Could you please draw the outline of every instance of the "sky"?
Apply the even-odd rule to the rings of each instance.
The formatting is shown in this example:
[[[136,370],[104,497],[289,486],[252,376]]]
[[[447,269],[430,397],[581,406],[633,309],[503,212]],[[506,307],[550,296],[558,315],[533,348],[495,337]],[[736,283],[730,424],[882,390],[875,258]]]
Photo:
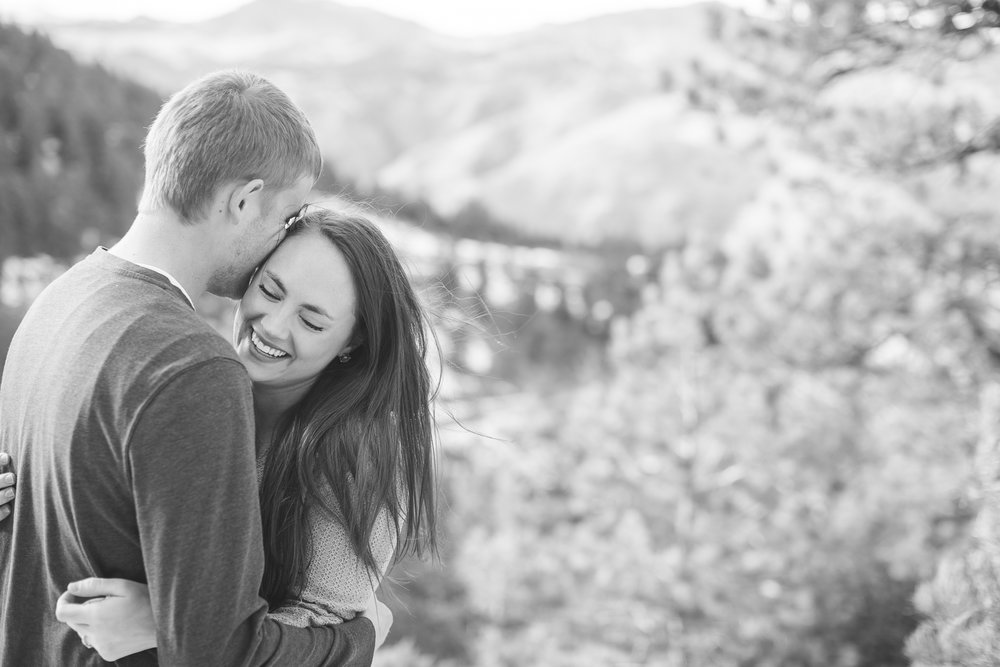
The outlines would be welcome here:
[[[645,8],[674,6],[688,4],[692,0],[506,0],[496,1],[474,0],[341,0],[339,4],[366,7],[415,21],[443,33],[464,36],[488,35],[527,29],[546,23],[564,23],[596,15]],[[51,19],[94,19],[127,20],[142,15],[157,19],[175,21],[198,21],[225,13],[243,4],[249,0],[0,0],[0,17],[28,23]]]

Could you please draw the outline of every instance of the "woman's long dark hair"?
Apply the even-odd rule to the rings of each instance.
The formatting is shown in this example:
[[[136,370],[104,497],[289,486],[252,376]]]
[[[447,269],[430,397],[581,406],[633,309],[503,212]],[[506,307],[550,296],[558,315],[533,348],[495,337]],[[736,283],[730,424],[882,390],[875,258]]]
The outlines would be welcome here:
[[[374,224],[363,218],[323,210],[311,212],[289,230],[289,236],[315,234],[336,246],[345,258],[356,292],[356,317],[349,362],[336,359],[325,368],[304,398],[279,420],[265,463],[260,491],[266,561],[261,593],[273,609],[300,594],[311,554],[307,509],[318,506],[326,510],[332,519],[341,521],[361,562],[374,574],[379,569],[369,544],[381,511],[386,509],[397,539],[395,557],[436,552],[434,428],[431,406],[434,391],[425,359],[428,330],[424,312],[392,246]],[[325,489],[332,489],[337,507],[328,502]]]

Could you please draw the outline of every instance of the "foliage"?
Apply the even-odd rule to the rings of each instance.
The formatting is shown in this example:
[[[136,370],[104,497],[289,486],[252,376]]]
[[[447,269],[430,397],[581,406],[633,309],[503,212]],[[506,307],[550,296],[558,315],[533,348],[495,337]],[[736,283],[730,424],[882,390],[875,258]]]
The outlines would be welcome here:
[[[819,103],[806,107],[813,129],[806,133],[818,153],[903,183],[935,219],[936,230],[924,241],[926,263],[937,284],[921,298],[937,302],[942,318],[952,319],[961,334],[927,342],[937,359],[952,357],[943,369],[964,386],[977,431],[964,455],[969,471],[953,501],[963,516],[975,518],[969,530],[941,536],[947,549],[933,577],[926,577],[914,601],[924,620],[907,642],[906,653],[917,666],[994,665],[997,657],[997,526],[1000,521],[1000,500],[997,495],[1000,407],[996,399],[1000,357],[997,279],[1000,269],[996,240],[1000,225],[991,188],[1000,169],[1000,99],[987,91],[1000,60],[1000,5],[991,0],[890,2],[812,1],[788,3],[793,22],[802,28],[788,34],[800,39],[798,51],[810,60],[805,87],[811,89]]]
[[[406,639],[396,643],[385,646],[377,651],[373,663],[373,667],[443,667],[440,662],[435,662],[433,658],[419,651],[412,639]]]
[[[7,349],[8,349],[17,326],[24,314],[24,310],[19,308],[17,309],[0,304],[0,374],[2,374],[3,367],[5,363]]]
[[[986,91],[996,60],[989,49],[968,58],[962,35],[903,21],[893,26],[903,47],[879,52],[877,24],[845,7],[823,2],[786,24],[760,24],[739,42],[765,75],[758,81],[694,63],[697,104],[714,114],[731,106],[781,122],[782,128],[750,148],[771,154],[771,170],[754,199],[721,235],[694,232],[666,253],[658,285],[647,289],[644,307],[611,335],[612,374],[582,387],[512,396],[481,427],[511,440],[461,448],[454,464],[456,532],[463,539],[455,565],[479,628],[475,665],[661,664],[666,665],[904,665],[995,664],[995,527],[1000,524],[992,494],[996,439],[984,425],[1000,419],[1000,409],[987,407],[1000,347],[997,313],[1000,223],[991,189],[1000,171],[992,133],[1000,108]],[[988,7],[976,15],[981,36],[989,34]],[[954,17],[953,5],[921,4]],[[510,414],[530,414],[522,424],[509,424]]]
[[[738,49],[776,84],[762,90],[765,107],[778,112],[805,133],[837,139],[841,148],[881,169],[908,170],[964,161],[973,154],[1000,152],[1000,114],[996,97],[990,94],[990,83],[1000,61],[1000,5],[994,0],[876,0],[864,3],[853,0],[771,0],[770,4],[785,21],[754,21],[745,26]],[[830,133],[828,120],[842,124],[839,132]],[[855,124],[861,126],[857,135],[845,136]]]
[[[997,509],[989,503],[996,476],[970,484],[998,444],[980,424],[1000,420],[1000,409],[982,407],[996,366],[1000,220],[991,193],[1000,165],[988,140],[1000,109],[983,91],[992,56],[923,69],[925,34],[912,31],[911,49],[884,63],[863,62],[832,77],[822,74],[836,56],[809,31],[794,23],[785,41],[769,33],[764,45],[778,84],[757,92],[701,70],[700,103],[717,110],[729,93],[743,109],[781,119],[791,134],[757,148],[775,152],[770,178],[721,238],[695,233],[667,255],[659,287],[648,291],[647,305],[613,336],[614,376],[540,405],[539,423],[511,434],[517,445],[490,448],[470,471],[470,489],[488,489],[487,498],[473,502],[461,570],[473,605],[485,618],[478,651],[483,664],[870,665],[995,664],[995,556]],[[928,619],[903,649],[919,620],[911,596],[946,551],[939,573],[915,600]],[[803,62],[812,63],[811,76],[795,78]],[[940,38],[932,50],[940,54],[950,43]]]
[[[31,255],[42,252],[66,259],[122,233],[134,214],[142,177],[141,140],[160,103],[159,97],[141,86],[118,79],[99,67],[80,65],[40,34],[0,23],[0,260],[9,255]]]
[[[921,585],[914,601],[925,618],[914,634],[908,639],[906,651],[913,661],[914,667],[944,667],[952,665],[986,666],[995,664],[1000,651],[1000,605],[997,586],[1000,575],[997,560],[998,547],[997,528],[1000,523],[1000,499],[997,495],[997,480],[1000,475],[1000,437],[997,430],[1000,419],[1000,389],[994,380],[983,389],[980,408],[983,424],[975,462],[976,474],[974,483],[970,485],[968,496],[977,513],[970,537],[954,544],[941,561],[933,578]]]
[[[560,408],[550,397],[516,444],[491,446],[467,475],[469,527],[460,564],[473,607],[487,619],[478,650],[484,665],[639,664],[714,665],[902,665],[902,642],[916,622],[908,601],[917,579],[928,574],[943,543],[962,529],[966,515],[954,510],[976,435],[968,426],[978,395],[963,373],[979,359],[969,322],[949,315],[953,286],[936,240],[942,231],[932,217],[917,225],[902,193],[874,212],[863,182],[831,177],[793,190],[786,187],[790,174],[779,174],[771,191],[739,220],[718,245],[693,242],[667,255],[659,288],[649,292],[646,306],[614,335],[615,374],[607,380],[570,393]],[[806,224],[823,211],[825,225]]]

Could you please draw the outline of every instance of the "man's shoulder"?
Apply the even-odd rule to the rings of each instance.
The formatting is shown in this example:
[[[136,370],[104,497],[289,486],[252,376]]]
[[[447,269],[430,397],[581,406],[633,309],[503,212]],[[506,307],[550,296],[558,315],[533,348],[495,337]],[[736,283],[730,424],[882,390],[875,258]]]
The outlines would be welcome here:
[[[186,299],[171,286],[139,274],[134,278],[119,274],[110,279],[97,280],[81,292],[76,286],[65,288],[66,296],[75,297],[76,306],[72,309],[80,316],[69,315],[66,322],[70,329],[76,331],[89,331],[88,335],[105,340],[106,344],[134,349],[148,358],[164,354],[179,358],[188,358],[195,363],[217,357],[238,361],[233,348],[215,329],[190,306]]]
[[[212,368],[230,383],[234,374],[242,378],[247,374],[232,346],[202,318],[185,306],[178,307],[175,301],[168,304],[140,304],[126,314],[111,332],[114,357],[122,358],[128,369],[123,375],[135,377],[155,392],[155,387],[171,380],[181,374],[197,368]]]
[[[86,384],[112,385],[135,396],[146,394],[184,370],[208,363],[240,373],[246,374],[231,345],[191,308],[185,297],[163,277],[139,269],[133,270],[92,255],[76,265],[51,284],[32,306],[15,336],[9,361],[25,368],[40,365],[58,373],[63,372]]]

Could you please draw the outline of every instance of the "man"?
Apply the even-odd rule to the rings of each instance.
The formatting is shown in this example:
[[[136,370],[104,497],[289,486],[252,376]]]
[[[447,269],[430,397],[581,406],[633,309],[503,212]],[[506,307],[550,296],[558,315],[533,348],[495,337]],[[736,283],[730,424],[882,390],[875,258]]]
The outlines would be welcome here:
[[[138,214],[126,235],[109,251],[100,248],[51,284],[30,308],[12,342],[0,387],[0,451],[10,452],[18,487],[12,516],[0,525],[0,665],[100,665],[103,660],[54,615],[55,602],[69,582],[90,576],[127,578],[147,582],[157,629],[157,647],[119,660],[121,665],[370,665],[375,635],[371,620],[364,617],[336,627],[302,629],[283,626],[269,618],[258,590],[264,566],[255,472],[251,382],[230,346],[196,315],[191,298],[207,291],[229,297],[240,296],[255,266],[276,246],[318,177],[322,158],[307,119],[282,92],[259,76],[224,71],[188,85],[165,104],[148,132],[145,148],[146,177]]]

